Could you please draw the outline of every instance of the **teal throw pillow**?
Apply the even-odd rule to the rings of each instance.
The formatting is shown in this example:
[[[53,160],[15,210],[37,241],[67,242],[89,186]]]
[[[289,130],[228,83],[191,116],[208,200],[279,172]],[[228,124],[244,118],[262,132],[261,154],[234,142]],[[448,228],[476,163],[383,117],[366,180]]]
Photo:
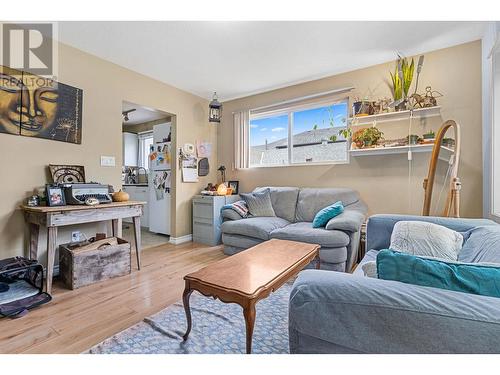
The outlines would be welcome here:
[[[312,226],[315,228],[323,227],[327,224],[329,220],[339,215],[344,211],[344,207],[341,201],[337,201],[337,202],[322,209],[316,214],[313,220]]]
[[[441,260],[425,258],[386,249],[380,251],[377,256],[377,271],[379,279],[392,280],[410,284],[445,289],[460,292],[495,297],[500,297],[500,266],[475,264],[454,262],[446,262]]]

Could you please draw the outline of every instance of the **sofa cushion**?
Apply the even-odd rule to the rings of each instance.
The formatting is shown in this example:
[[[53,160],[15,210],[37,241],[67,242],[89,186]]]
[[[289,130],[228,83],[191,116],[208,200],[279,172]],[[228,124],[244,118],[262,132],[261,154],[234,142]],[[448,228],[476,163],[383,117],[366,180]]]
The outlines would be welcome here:
[[[282,218],[290,222],[295,222],[295,214],[298,196],[299,192],[299,188],[293,187],[259,187],[254,190],[254,192],[266,190],[264,189],[269,189],[271,194],[271,200],[274,211],[277,216]]]
[[[390,249],[414,255],[439,258],[456,261],[458,258],[458,254],[462,247],[463,237],[460,233],[446,227],[432,223],[415,221],[400,221],[395,224],[391,237]]]
[[[457,259],[462,262],[475,263],[479,262],[500,263],[500,225],[488,225],[486,226],[479,226],[464,233],[463,232],[464,239],[464,243]]]
[[[230,209],[222,209],[221,211],[221,215],[224,220],[239,220],[244,218],[239,214],[239,213],[234,210]]]
[[[222,240],[225,246],[231,246],[231,247],[247,249],[251,247],[255,246],[263,242],[265,240],[252,237],[244,236],[236,234],[226,233],[222,233]]]
[[[322,209],[338,201],[341,201],[345,207],[358,201],[359,199],[359,193],[353,190],[346,188],[304,188],[299,191],[298,196],[295,221],[300,222],[312,222],[316,214]]]
[[[248,206],[249,213],[253,216],[260,217],[275,217],[276,215],[272,206],[270,194],[270,189],[265,189],[262,191],[245,194],[240,194],[240,195]]]
[[[333,218],[329,220],[325,227],[327,229],[335,229],[350,232],[356,232],[360,231],[362,225],[365,219],[366,211],[362,209],[353,209],[353,207],[358,205],[360,202],[356,203],[358,204],[354,204],[345,209],[344,212]]]
[[[323,247],[330,247],[334,248],[347,246],[349,243],[349,236],[343,232],[335,230],[327,230],[323,228],[313,228],[311,222],[298,222],[273,230],[270,237],[280,239],[296,241],[317,244]]]
[[[344,247],[331,248],[327,247],[322,247],[320,250],[319,257],[322,262],[336,264],[341,263],[345,263],[347,259],[347,249],[344,245]]]
[[[223,233],[228,234],[236,234],[266,240],[270,239],[270,233],[274,230],[284,227],[289,224],[289,222],[279,217],[252,217],[235,221],[227,221],[222,224],[221,228]]]
[[[368,263],[369,262],[375,262],[376,264],[377,253],[378,255],[379,250],[369,250],[365,255],[356,268],[353,272],[353,275],[358,276],[364,276],[364,273],[362,268],[364,264]]]

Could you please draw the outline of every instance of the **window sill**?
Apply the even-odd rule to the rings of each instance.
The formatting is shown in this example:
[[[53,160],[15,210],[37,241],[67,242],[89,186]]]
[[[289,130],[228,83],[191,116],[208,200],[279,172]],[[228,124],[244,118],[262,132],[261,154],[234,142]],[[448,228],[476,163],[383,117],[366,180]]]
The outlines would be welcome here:
[[[324,162],[319,162],[297,163],[290,164],[274,165],[251,166],[247,168],[241,168],[242,170],[251,169],[275,168],[285,168],[294,167],[315,166],[325,166],[342,165],[349,164],[349,160],[344,160],[346,161]]]

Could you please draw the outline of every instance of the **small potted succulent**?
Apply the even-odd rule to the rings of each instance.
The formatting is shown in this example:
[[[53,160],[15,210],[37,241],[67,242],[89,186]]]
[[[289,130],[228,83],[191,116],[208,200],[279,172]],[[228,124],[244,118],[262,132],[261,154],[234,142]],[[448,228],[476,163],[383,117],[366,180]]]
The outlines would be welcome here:
[[[409,134],[406,138],[409,145],[415,145],[419,143],[420,136],[413,134],[410,135]]]
[[[431,140],[435,139],[435,132],[432,130],[430,130],[430,131],[424,134],[423,135],[423,139],[426,140]]]

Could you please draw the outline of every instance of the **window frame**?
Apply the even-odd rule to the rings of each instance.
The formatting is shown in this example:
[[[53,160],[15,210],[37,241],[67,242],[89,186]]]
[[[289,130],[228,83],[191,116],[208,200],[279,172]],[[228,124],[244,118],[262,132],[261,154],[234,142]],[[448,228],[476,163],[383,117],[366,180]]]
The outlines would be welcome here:
[[[341,98],[333,98],[315,101],[308,103],[300,103],[287,107],[274,110],[272,109],[268,111],[258,111],[258,113],[252,114],[252,110],[250,110],[249,121],[249,126],[252,120],[260,119],[278,116],[287,115],[288,117],[287,142],[288,158],[288,162],[284,164],[266,165],[253,165],[249,164],[248,169],[261,168],[276,168],[302,166],[309,166],[313,165],[317,166],[326,165],[341,165],[350,163],[350,136],[345,142],[347,143],[346,160],[338,161],[333,160],[329,161],[307,162],[293,162],[293,116],[294,112],[298,112],[325,107],[333,106],[342,103],[346,103],[347,107],[346,114],[346,129],[349,125],[349,109],[350,97],[346,96]],[[248,128],[248,152],[250,155],[250,125]]]
[[[145,147],[146,139],[151,139],[153,140],[152,144],[154,144],[154,135],[152,129],[151,131],[147,131],[139,133],[138,134],[138,161],[137,163],[139,167],[142,167],[149,171],[149,150],[146,150]],[[145,155],[147,159],[143,160],[143,158]],[[145,166],[142,166],[144,162]]]

